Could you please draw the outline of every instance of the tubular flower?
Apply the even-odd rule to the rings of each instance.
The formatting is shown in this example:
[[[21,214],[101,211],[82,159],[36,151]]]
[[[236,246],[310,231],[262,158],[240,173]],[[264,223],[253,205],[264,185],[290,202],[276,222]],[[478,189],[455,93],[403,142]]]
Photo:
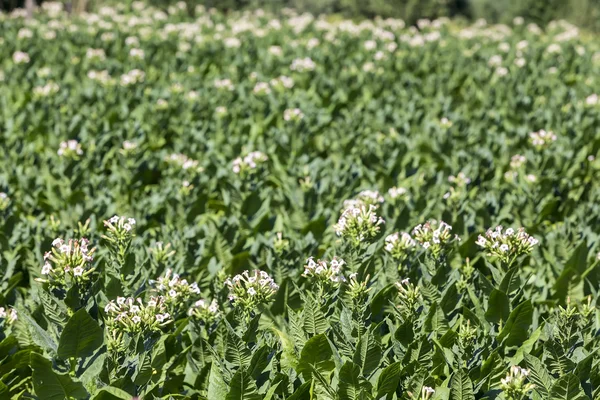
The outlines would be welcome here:
[[[529,375],[529,370],[516,366],[512,366],[508,372],[506,377],[501,379],[501,388],[509,400],[517,400],[521,399],[534,388],[534,385],[530,383],[526,383],[527,378]]]
[[[304,267],[304,272],[302,276],[313,279],[327,286],[337,287],[342,282],[346,280],[342,273],[342,267],[345,263],[344,260],[335,257],[328,262],[324,260],[320,260],[314,261],[313,257],[311,257],[305,262],[307,263]]]
[[[279,287],[269,275],[263,271],[255,270],[250,273],[246,271],[231,278],[226,280],[225,283],[229,290],[229,300],[236,306],[246,311],[250,311],[261,304],[267,303],[272,300]]]
[[[413,230],[413,236],[418,243],[425,249],[436,257],[444,254],[455,240],[459,240],[458,236],[451,234],[452,226],[442,221],[431,220],[423,224],[417,225]]]
[[[393,258],[398,261],[404,261],[415,250],[416,242],[408,233],[404,232],[399,233],[397,232],[387,236],[385,239],[385,250],[390,253]]]
[[[380,226],[386,222],[377,215],[375,205],[349,205],[343,212],[334,228],[337,235],[349,241],[355,246],[357,246],[364,241],[374,238],[380,232]]]
[[[80,284],[89,281],[90,276],[95,269],[92,267],[93,255],[96,249],[88,247],[89,242],[85,237],[78,240],[71,239],[65,242],[62,238],[56,238],[52,243],[52,249],[44,254],[44,263],[41,269],[41,273],[44,277],[43,279],[50,283],[52,286],[63,287],[70,283],[75,283]]]
[[[123,297],[117,297],[116,301],[112,300],[105,306],[104,310],[107,316],[106,320],[106,324],[109,330],[115,330],[119,332],[124,332],[135,333],[140,332],[147,333],[160,330],[172,321],[171,315],[167,312],[165,297],[159,296],[157,297],[151,297],[145,305],[141,298]]]
[[[503,263],[510,263],[518,256],[522,254],[529,254],[540,241],[526,233],[524,228],[520,228],[515,232],[514,228],[509,228],[503,231],[503,226],[498,226],[494,229],[488,229],[484,236],[479,235],[476,244],[485,249],[489,255],[499,258]]]
[[[209,304],[205,299],[200,299],[193,303],[193,304],[188,311],[188,315],[196,319],[206,325],[211,325],[219,318],[220,314],[217,302],[213,299]]]
[[[194,295],[200,295],[200,290],[196,282],[190,284],[186,279],[181,279],[179,275],[174,273],[171,269],[167,269],[165,275],[149,282],[160,296],[163,297],[168,305],[175,306],[190,299]]]

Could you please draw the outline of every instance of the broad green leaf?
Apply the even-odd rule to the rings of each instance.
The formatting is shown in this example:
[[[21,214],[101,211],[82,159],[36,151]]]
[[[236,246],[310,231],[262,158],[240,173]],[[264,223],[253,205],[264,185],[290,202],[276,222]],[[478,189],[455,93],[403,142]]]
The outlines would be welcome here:
[[[332,360],[332,355],[333,355],[330,344],[326,336],[322,334],[320,334],[309,339],[302,350],[298,368],[298,372],[307,374],[309,377],[312,372],[311,366],[315,368],[316,370],[325,372],[330,371],[334,368],[334,363]]]
[[[382,355],[382,351],[381,347],[376,339],[372,329],[368,329],[360,339],[356,347],[356,350],[353,357],[353,362],[360,367],[363,376],[366,377],[370,375],[379,365]]]
[[[530,372],[529,379],[535,386],[534,390],[542,396],[548,396],[550,392],[552,385],[552,379],[549,374],[546,368],[538,358],[529,354],[524,354],[523,357],[526,364],[527,368]]]
[[[56,373],[52,368],[52,363],[41,355],[36,353],[31,353],[31,367],[33,371],[33,384],[35,393],[40,400],[63,400],[71,398],[80,399],[86,399],[89,395],[80,382],[73,381],[70,376]]]
[[[307,300],[304,307],[302,314],[304,321],[304,328],[307,333],[311,336],[318,335],[323,333],[327,330],[328,326],[327,319],[326,319],[317,302],[311,296],[307,296]]]
[[[371,393],[372,391],[371,385],[365,380],[360,378],[361,368],[357,365],[349,361],[347,361],[342,367],[339,373],[339,382],[338,397],[342,399],[354,400],[365,399],[367,398],[367,393]]]
[[[384,396],[391,396],[396,390],[400,381],[400,374],[402,367],[401,362],[395,362],[384,368],[379,376],[377,386],[377,398],[380,398]]]
[[[246,344],[238,336],[233,333],[229,333],[227,337],[227,344],[225,356],[225,359],[236,366],[241,367],[248,367],[252,358],[252,355]]]
[[[506,323],[497,338],[498,342],[504,342],[504,345],[508,346],[521,345],[529,336],[529,329],[532,323],[533,313],[533,308],[530,300],[526,300],[514,309],[511,313]]]
[[[209,378],[209,383],[207,393],[208,399],[221,400],[225,400],[228,393],[228,387],[224,380],[221,372],[218,365],[213,362],[211,366]]]
[[[582,389],[578,378],[574,374],[570,373],[559,378],[554,384],[550,392],[549,400],[589,400],[585,394]]]
[[[450,400],[475,400],[473,389],[473,384],[467,373],[462,370],[459,370],[454,372],[451,379],[450,386]]]
[[[133,396],[127,392],[121,389],[114,387],[110,386],[106,386],[101,388],[98,392],[93,398],[93,400],[131,400]]]
[[[259,400],[262,398],[258,393],[256,385],[250,374],[241,367],[233,376],[229,386],[229,390],[225,399],[228,400]]]
[[[485,314],[486,318],[489,322],[496,323],[496,324],[502,321],[506,322],[508,320],[510,312],[510,302],[507,295],[502,291],[495,289],[490,293],[488,301],[488,309]]]
[[[72,315],[61,334],[57,352],[59,357],[64,359],[71,358],[78,358],[90,356],[98,348],[103,344],[103,331],[98,324],[88,313],[83,307]]]

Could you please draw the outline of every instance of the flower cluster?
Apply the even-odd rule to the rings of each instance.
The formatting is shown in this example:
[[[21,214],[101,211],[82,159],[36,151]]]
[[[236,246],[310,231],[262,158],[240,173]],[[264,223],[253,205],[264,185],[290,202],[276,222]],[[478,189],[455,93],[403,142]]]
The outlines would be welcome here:
[[[487,229],[485,236],[479,235],[476,244],[485,249],[489,255],[499,258],[502,262],[510,264],[518,256],[522,254],[529,254],[532,250],[534,246],[538,244],[538,240],[526,233],[524,228],[519,228],[517,232],[511,228],[504,230],[502,226],[498,226],[494,229]]]
[[[162,242],[156,242],[154,247],[148,248],[156,264],[163,264],[171,257],[176,254],[175,250],[171,250],[171,243],[167,243],[165,246]]]
[[[408,192],[406,188],[400,187],[393,187],[388,190],[388,195],[389,195],[391,199],[396,199],[400,197],[405,196]]]
[[[88,281],[95,268],[92,267],[93,255],[96,248],[89,248],[89,241],[84,238],[77,240],[71,239],[66,241],[61,238],[56,238],[52,243],[52,249],[44,254],[44,263],[40,273],[48,278],[43,280],[49,282],[52,286],[62,287],[72,282],[78,284]]]
[[[16,64],[25,64],[30,62],[30,57],[27,52],[16,51],[13,55],[13,62]]]
[[[121,297],[111,301],[105,306],[104,310],[107,315],[106,324],[109,328],[119,331],[132,333],[158,331],[172,321],[171,315],[167,312],[166,301],[161,295],[157,297],[151,297],[147,304],[144,304],[141,298]]]
[[[353,301],[355,305],[364,306],[366,300],[371,289],[369,286],[370,275],[367,275],[364,280],[358,280],[358,273],[353,273],[349,275],[348,282],[348,286],[347,293]]]
[[[255,270],[250,273],[246,271],[231,278],[226,280],[225,284],[229,290],[229,299],[235,305],[245,311],[250,311],[259,305],[270,301],[277,291],[279,287],[269,275],[263,271]]]
[[[448,181],[454,185],[450,187],[450,191],[444,194],[443,198],[447,200],[450,203],[455,203],[461,198],[462,198],[466,191],[466,188],[471,181],[462,171],[456,176],[452,175],[448,177]]]
[[[373,205],[373,206],[377,207],[384,202],[384,198],[378,191],[374,190],[364,190],[359,193],[355,199],[345,200],[344,203],[344,208],[347,208],[353,206],[357,207],[362,205],[367,206]]]
[[[343,211],[337,223],[334,227],[337,235],[345,239],[350,241],[353,245],[358,246],[362,242],[373,238],[380,232],[380,226],[386,222],[376,214],[377,207],[372,205],[351,205]]]
[[[177,166],[184,170],[196,170],[200,172],[203,169],[199,165],[199,161],[192,159],[185,155],[180,153],[174,153],[165,157],[166,162]]]
[[[143,82],[145,79],[145,72],[138,69],[134,69],[122,75],[121,74],[120,81],[121,86],[127,86]]]
[[[310,257],[306,262],[304,268],[304,272],[302,276],[315,279],[318,283],[326,286],[337,287],[342,282],[346,280],[342,273],[342,267],[346,262],[342,259],[334,258],[328,262],[324,260],[320,260],[314,261],[313,257]]]
[[[120,261],[120,263],[124,262],[125,256],[128,248],[134,236],[136,221],[134,218],[126,218],[128,217],[115,215],[109,219],[104,221],[104,225],[108,230],[107,234],[102,236],[103,239],[107,240],[109,244],[112,248],[114,253]]]
[[[387,236],[385,239],[385,250],[390,253],[393,258],[401,262],[405,260],[415,250],[416,242],[408,233],[404,232],[399,233],[397,232]]]
[[[518,154],[516,154],[511,157],[510,165],[511,169],[517,169],[519,168],[526,163],[527,160],[525,156]]]
[[[58,93],[60,86],[53,82],[49,82],[43,86],[38,86],[33,88],[33,92],[34,96],[39,97],[37,98],[47,97],[52,95]]]
[[[5,193],[4,192],[0,192],[0,211],[3,211],[7,209],[10,204],[10,200],[9,196]]]
[[[107,70],[89,70],[87,74],[87,77],[91,80],[99,83],[103,85],[111,85],[115,83],[115,80],[112,78]]]
[[[292,64],[290,65],[290,69],[297,72],[312,71],[316,68],[316,64],[314,62],[311,58],[305,57],[307,58],[300,58],[293,60]]]
[[[435,394],[435,390],[432,388],[427,386],[423,386],[421,392],[421,400],[428,400]]]
[[[214,84],[215,88],[220,89],[231,91],[232,91],[236,88],[235,87],[230,79],[218,79],[214,81]]]
[[[0,307],[0,319],[3,319],[7,325],[12,325],[18,318],[17,312],[16,309],[12,308],[7,309],[4,307]]]
[[[295,122],[300,120],[304,118],[304,115],[300,109],[296,108],[292,109],[286,109],[284,112],[283,117],[285,121],[291,121]]]
[[[431,252],[435,258],[441,255],[447,250],[454,240],[459,240],[458,236],[451,234],[452,226],[442,221],[431,220],[423,224],[417,225],[413,230],[412,234],[416,241],[425,249]]]
[[[82,155],[83,151],[80,143],[76,140],[70,140],[66,141],[60,142],[60,146],[57,152],[58,155],[69,158],[78,158],[78,156]]]
[[[267,161],[268,157],[263,153],[259,151],[254,151],[249,153],[245,156],[236,158],[233,162],[232,169],[234,173],[239,174],[243,174],[251,172],[256,169],[260,165]]]
[[[501,379],[501,388],[508,400],[520,400],[529,392],[534,389],[534,385],[526,382],[527,378],[529,375],[529,370],[516,366],[512,366],[508,372],[506,377]]]
[[[164,275],[154,280],[150,280],[149,282],[158,294],[165,299],[166,303],[172,306],[176,306],[190,299],[194,294],[199,296],[200,290],[196,282],[190,284],[186,279],[181,279],[179,275],[175,273],[170,269],[167,269]]]
[[[421,294],[418,286],[413,285],[410,281],[408,277],[398,282],[396,282],[395,285],[398,290],[398,295],[400,302],[399,308],[401,313],[403,314],[404,318],[408,318],[413,315],[417,307],[421,300]]]
[[[553,142],[556,141],[557,137],[554,133],[550,131],[546,131],[542,129],[536,132],[531,132],[529,135],[531,143],[537,148],[540,149],[547,147]]]
[[[220,315],[220,313],[217,302],[213,299],[209,304],[206,300],[200,299],[193,303],[193,304],[188,311],[188,315],[198,320],[206,325],[211,325],[217,320]]]

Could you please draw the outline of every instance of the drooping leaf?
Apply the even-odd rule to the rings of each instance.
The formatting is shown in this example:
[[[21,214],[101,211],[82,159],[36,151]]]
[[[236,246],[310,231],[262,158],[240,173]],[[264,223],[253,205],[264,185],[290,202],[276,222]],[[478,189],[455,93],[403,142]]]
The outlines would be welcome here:
[[[384,396],[391,396],[396,390],[400,381],[400,372],[402,368],[401,362],[395,362],[384,368],[379,376],[377,386],[377,398],[380,398]]]
[[[88,313],[83,307],[72,315],[61,334],[57,352],[59,357],[64,359],[69,358],[78,358],[90,356],[94,351],[102,345],[103,341],[103,331],[98,324]]]
[[[530,300],[526,300],[514,309],[511,313],[505,325],[499,334],[497,340],[500,342],[504,341],[504,345],[509,346],[519,345],[525,341],[529,335],[529,329],[532,323],[533,313],[533,307]]]
[[[262,398],[258,393],[256,385],[249,373],[242,368],[240,368],[233,376],[229,386],[229,390],[225,399],[228,400],[259,400]]]
[[[89,395],[83,386],[81,382],[76,382],[68,375],[56,373],[52,368],[51,362],[38,353],[31,353],[31,367],[33,371],[33,383],[35,392],[39,399],[44,400],[63,400],[71,398],[80,399],[86,399]]]
[[[559,378],[554,384],[551,389],[549,399],[552,400],[589,400],[582,389],[578,378],[574,374],[570,373]]]
[[[473,388],[473,384],[471,380],[466,372],[462,370],[458,370],[453,373],[450,383],[450,400],[475,400]]]

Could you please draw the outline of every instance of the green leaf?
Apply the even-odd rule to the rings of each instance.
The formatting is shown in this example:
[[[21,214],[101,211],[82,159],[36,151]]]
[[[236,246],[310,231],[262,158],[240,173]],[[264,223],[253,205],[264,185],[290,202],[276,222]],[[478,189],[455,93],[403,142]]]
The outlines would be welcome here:
[[[357,365],[349,361],[347,361],[342,367],[339,374],[339,382],[338,395],[340,399],[356,400],[365,398],[367,393],[372,392],[370,385],[367,381],[360,379],[361,368]]]
[[[559,378],[553,386],[550,392],[550,400],[589,400],[582,389],[578,378],[574,374],[570,373]]]
[[[207,398],[213,400],[225,400],[228,392],[228,387],[225,382],[219,367],[214,361],[211,366],[209,377],[209,383],[207,391]]]
[[[529,336],[529,328],[532,324],[533,312],[532,304],[530,300],[526,300],[514,309],[511,313],[504,327],[497,337],[498,342],[504,342],[503,344],[507,346],[513,346],[522,344]]]
[[[273,332],[278,336],[282,351],[281,358],[281,365],[283,369],[296,368],[298,364],[298,359],[295,352],[293,343],[289,336],[285,333],[281,331],[274,327],[270,327],[271,331]]]
[[[130,400],[134,397],[127,392],[121,389],[111,386],[105,386],[100,389],[97,394],[93,398],[93,400]]]
[[[395,362],[384,368],[379,376],[377,386],[377,398],[380,398],[384,396],[391,396],[396,390],[400,381],[400,372],[402,368],[402,362]]]
[[[452,376],[450,384],[450,400],[475,400],[472,381],[471,380],[466,372],[462,370],[457,370]]]
[[[60,337],[58,348],[58,356],[64,359],[71,358],[78,358],[90,356],[98,348],[103,344],[103,331],[98,324],[88,313],[83,307],[75,313],[68,321]]]
[[[315,336],[308,340],[302,350],[298,370],[299,373],[305,373],[309,378],[312,371],[311,365],[315,370],[324,372],[330,371],[336,366],[332,360],[333,353],[329,342],[326,336],[322,334]]]
[[[294,393],[289,397],[285,400],[310,400],[311,396],[310,395],[310,390],[312,385],[312,381],[307,381],[298,387]]]
[[[505,321],[509,318],[510,310],[510,303],[508,297],[504,292],[500,290],[494,289],[490,294],[488,302],[488,309],[485,314],[487,321],[494,323],[498,323],[501,321]]]
[[[312,336],[321,334],[325,332],[328,327],[328,323],[323,312],[321,310],[317,302],[311,297],[313,296],[308,296],[306,301],[302,315],[304,319],[304,328],[307,333]]]
[[[353,362],[361,368],[362,375],[366,377],[378,367],[382,356],[382,349],[376,339],[372,329],[369,329],[360,339],[357,345],[353,358]]]
[[[246,367],[249,365],[252,358],[252,355],[246,344],[236,335],[230,332],[227,337],[227,345],[225,353],[225,359],[229,362],[233,364],[238,367]]]
[[[33,372],[33,384],[35,392],[40,400],[63,400],[71,398],[80,399],[86,399],[89,395],[83,386],[81,382],[74,382],[70,376],[56,373],[52,368],[51,362],[38,353],[31,353],[30,361]]]
[[[267,392],[265,394],[262,400],[271,400],[273,397],[275,393],[275,392],[281,383],[282,382],[277,382],[275,385],[271,386]]]
[[[505,275],[500,285],[499,290],[505,293],[509,294],[521,287],[521,283],[520,276],[521,269],[519,265],[508,270]]]
[[[241,367],[233,376],[229,386],[230,388],[225,400],[260,400],[261,398],[257,390],[256,384],[248,372]]]
[[[48,333],[48,332],[41,327],[39,325],[35,320],[25,313],[19,313],[23,315],[23,321],[26,321],[27,323],[26,329],[35,343],[39,346],[52,353],[56,353],[57,349],[57,345],[55,341]]]
[[[527,368],[530,372],[529,379],[535,386],[534,390],[538,392],[542,397],[546,397],[549,395],[552,385],[552,379],[549,374],[545,367],[539,359],[529,354],[524,354],[524,358]]]

